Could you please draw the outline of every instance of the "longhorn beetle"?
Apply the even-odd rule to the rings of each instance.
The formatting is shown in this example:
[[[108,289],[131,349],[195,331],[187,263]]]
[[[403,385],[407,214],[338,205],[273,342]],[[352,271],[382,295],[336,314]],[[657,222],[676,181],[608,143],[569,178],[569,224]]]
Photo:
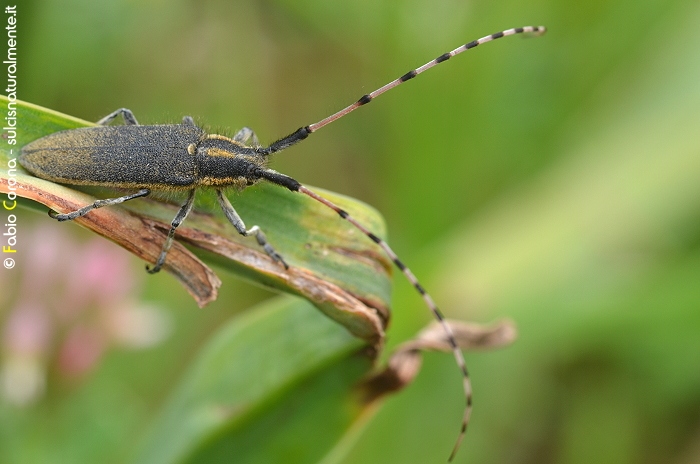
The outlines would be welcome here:
[[[312,133],[368,103],[378,96],[460,53],[499,38],[522,33],[541,36],[546,28],[530,26],[505,30],[465,44],[409,72],[361,98],[345,108],[313,124],[305,126],[265,147],[260,145],[254,131],[244,127],[231,138],[215,134],[207,134],[187,115],[180,124],[141,126],[129,109],[121,108],[98,121],[99,126],[62,131],[41,138],[23,147],[19,160],[22,166],[38,177],[60,183],[79,185],[95,185],[137,189],[136,193],[98,201],[65,215],[50,211],[50,216],[60,221],[73,220],[101,207],[113,205],[149,195],[152,190],[174,190],[188,192],[187,199],[174,218],[159,256],[152,268],[145,266],[149,273],[157,273],[164,264],[177,228],[185,219],[192,208],[196,190],[205,187],[214,187],[220,205],[227,218],[241,235],[254,237],[270,258],[288,269],[288,265],[267,241],[261,229],[256,225],[248,229],[223,192],[224,188],[233,187],[241,190],[262,180],[302,193],[332,209],[382,248],[419,293],[434,316],[442,324],[463,377],[463,388],[466,402],[461,429],[449,459],[452,460],[465,434],[472,409],[472,389],[464,358],[451,329],[431,297],[385,241],[381,239],[335,204],[310,190],[291,177],[267,168],[270,156],[304,140]],[[121,114],[125,124],[121,126],[106,126]]]

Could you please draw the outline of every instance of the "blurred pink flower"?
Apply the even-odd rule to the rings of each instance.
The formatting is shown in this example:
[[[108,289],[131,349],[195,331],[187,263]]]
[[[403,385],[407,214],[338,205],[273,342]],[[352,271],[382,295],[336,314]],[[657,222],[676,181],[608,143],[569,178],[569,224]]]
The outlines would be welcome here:
[[[24,229],[23,255],[13,273],[16,278],[14,285],[5,285],[7,289],[17,289],[4,297],[0,309],[1,354],[0,363],[0,395],[10,402],[20,406],[40,399],[46,385],[47,372],[52,365],[64,376],[78,377],[88,372],[97,365],[105,352],[111,347],[145,348],[161,342],[169,333],[170,325],[167,313],[154,306],[141,303],[135,296],[145,273],[138,273],[130,260],[130,255],[104,239],[94,238],[83,244],[73,240],[66,229],[50,223],[44,223],[32,230]]]

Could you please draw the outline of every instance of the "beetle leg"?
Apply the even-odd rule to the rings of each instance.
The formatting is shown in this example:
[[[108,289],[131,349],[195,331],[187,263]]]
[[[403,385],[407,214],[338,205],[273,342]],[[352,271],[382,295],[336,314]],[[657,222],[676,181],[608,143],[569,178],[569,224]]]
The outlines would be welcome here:
[[[253,146],[258,147],[260,146],[259,141],[256,135],[253,130],[247,127],[244,127],[234,135],[233,140],[245,144],[248,140],[252,138]]]
[[[260,228],[256,225],[247,230],[244,223],[227,198],[220,189],[216,190],[219,203],[226,217],[241,235],[246,236],[254,235],[259,245],[263,247],[264,251],[275,261],[280,262],[287,270],[289,266],[267,241],[266,237]]]
[[[136,193],[115,198],[99,200],[96,201],[92,204],[72,212],[64,214],[59,214],[52,210],[49,211],[49,216],[61,222],[64,221],[73,220],[86,214],[94,209],[118,204],[137,198],[144,197],[150,194],[150,189],[142,189]]]
[[[161,250],[160,254],[153,268],[146,265],[146,271],[152,274],[159,272],[165,261],[168,252],[172,245],[176,229],[184,220],[192,209],[195,195],[195,191],[194,189],[189,192],[189,195],[186,201],[181,207],[174,219],[172,221],[170,230]]]
[[[139,125],[133,113],[128,109],[124,108],[120,108],[101,119],[96,123],[99,125],[107,125],[115,119],[120,115],[122,116],[124,121],[125,125]]]

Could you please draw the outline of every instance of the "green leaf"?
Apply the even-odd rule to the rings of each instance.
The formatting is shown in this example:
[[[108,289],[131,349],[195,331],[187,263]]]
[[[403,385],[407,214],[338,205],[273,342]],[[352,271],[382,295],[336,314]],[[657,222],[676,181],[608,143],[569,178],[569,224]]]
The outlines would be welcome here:
[[[201,306],[215,299],[220,280],[200,259],[222,266],[253,282],[305,297],[331,318],[345,326],[353,334],[374,344],[381,344],[389,312],[391,263],[379,247],[331,210],[302,195],[297,195],[276,186],[262,184],[237,193],[232,201],[248,225],[257,224],[264,230],[270,242],[291,266],[289,270],[270,260],[252,237],[240,237],[221,212],[213,208],[211,192],[203,192],[195,210],[177,232],[177,239],[189,247],[174,243],[163,269],[177,277]],[[62,186],[30,175],[15,163],[22,145],[51,133],[94,124],[19,101],[11,104],[17,110],[21,128],[17,133],[16,144],[0,150],[0,192],[15,191],[18,196],[41,203],[59,212],[71,211],[116,194],[102,189]],[[178,198],[161,197],[154,199],[142,199],[117,206],[97,209],[73,221],[110,239],[146,261],[155,262],[172,220],[181,202]],[[340,205],[381,237],[385,235],[384,223],[378,213],[369,206],[348,198],[318,190],[323,195]],[[1,97],[3,109],[10,105],[6,97]]]
[[[365,413],[371,411],[355,389],[356,382],[372,367],[372,356],[362,349],[362,343],[333,322],[318,316],[309,303],[299,299],[286,297],[275,299],[249,311],[222,327],[208,342],[175,389],[142,445],[135,462],[143,464],[229,462],[235,457],[235,463],[279,462],[294,463],[317,463],[337,445],[354,424],[361,423]]]

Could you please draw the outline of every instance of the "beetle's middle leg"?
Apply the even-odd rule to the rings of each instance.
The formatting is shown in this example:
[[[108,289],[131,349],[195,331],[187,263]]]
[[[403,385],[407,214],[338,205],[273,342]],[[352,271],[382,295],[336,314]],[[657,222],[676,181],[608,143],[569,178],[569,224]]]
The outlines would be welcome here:
[[[135,193],[115,198],[99,200],[96,201],[92,204],[75,211],[64,214],[55,213],[57,212],[50,210],[49,212],[49,216],[60,221],[64,221],[73,220],[86,214],[94,209],[118,204],[137,198],[144,197],[150,194],[150,189],[142,189]]]
[[[275,261],[280,262],[286,269],[290,268],[284,260],[267,241],[265,235],[257,225],[256,225],[247,230],[244,223],[227,198],[221,190],[217,189],[216,192],[219,203],[226,217],[241,235],[246,236],[254,235],[259,245],[263,247],[264,251]]]
[[[185,219],[191,210],[193,206],[195,195],[195,191],[193,188],[189,193],[187,200],[181,207],[177,214],[171,223],[171,227],[169,231],[166,239],[163,245],[159,256],[153,268],[146,265],[147,272],[154,274],[159,272],[165,261],[167,254],[173,243],[175,232],[179,226]]]
[[[125,125],[139,125],[133,113],[128,109],[124,108],[120,108],[101,119],[96,123],[99,125],[106,125],[115,119],[120,115],[122,116],[124,121]]]

